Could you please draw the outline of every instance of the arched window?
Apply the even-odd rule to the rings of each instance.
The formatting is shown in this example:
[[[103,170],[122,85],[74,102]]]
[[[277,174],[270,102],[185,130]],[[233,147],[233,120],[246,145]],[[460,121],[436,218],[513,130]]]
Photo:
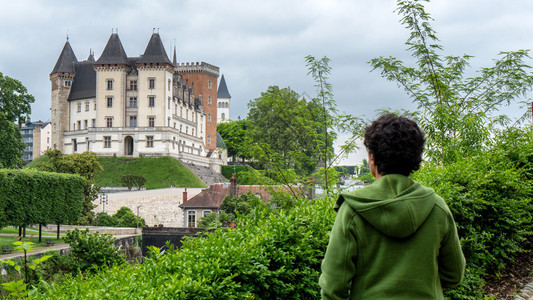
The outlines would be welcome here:
[[[224,120],[225,118],[225,113],[222,113],[221,115],[221,119]]]

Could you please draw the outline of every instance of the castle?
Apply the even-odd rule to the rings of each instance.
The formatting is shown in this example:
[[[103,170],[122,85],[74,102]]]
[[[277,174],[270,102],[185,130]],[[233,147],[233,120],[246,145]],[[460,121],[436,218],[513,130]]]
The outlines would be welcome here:
[[[52,148],[60,149],[65,154],[87,151],[92,151],[101,156],[172,156],[183,162],[211,168],[220,173],[220,167],[226,160],[222,150],[217,149],[216,127],[217,121],[217,81],[219,74],[219,67],[206,63],[177,63],[175,48],[172,62],[168,57],[158,32],[154,32],[143,54],[139,57],[131,57],[127,56],[117,33],[112,33],[100,57],[96,61],[92,52],[86,60],[78,61],[68,39],[50,75],[52,96],[51,100]],[[225,94],[229,94],[224,80]]]

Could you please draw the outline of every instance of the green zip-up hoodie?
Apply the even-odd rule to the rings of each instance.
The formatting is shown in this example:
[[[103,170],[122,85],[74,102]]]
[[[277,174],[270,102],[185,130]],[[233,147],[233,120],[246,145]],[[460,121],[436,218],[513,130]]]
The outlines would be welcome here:
[[[319,282],[323,299],[443,299],[443,287],[451,287],[457,285],[462,279],[465,263],[453,217],[444,200],[431,189],[414,182],[408,177],[396,174],[382,176],[374,183],[350,193],[342,194],[337,202],[338,213],[330,235],[330,240],[322,265],[322,272]]]

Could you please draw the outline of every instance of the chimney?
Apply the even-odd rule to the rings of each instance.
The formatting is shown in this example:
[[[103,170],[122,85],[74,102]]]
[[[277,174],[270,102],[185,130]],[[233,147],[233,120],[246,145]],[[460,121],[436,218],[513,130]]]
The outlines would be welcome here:
[[[233,172],[232,177],[230,180],[230,197],[232,197],[236,196],[237,188],[237,178],[235,172],[234,174]]]
[[[182,204],[185,204],[187,201],[187,189],[186,187],[184,193],[183,191]]]

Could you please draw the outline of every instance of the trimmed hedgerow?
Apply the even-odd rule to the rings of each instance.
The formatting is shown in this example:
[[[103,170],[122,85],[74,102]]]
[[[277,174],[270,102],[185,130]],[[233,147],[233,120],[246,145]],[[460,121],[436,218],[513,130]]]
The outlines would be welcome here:
[[[43,172],[32,170],[9,170],[5,169],[0,171],[0,227],[5,225],[22,226],[33,224],[64,223],[72,222],[78,219],[82,211],[84,178],[74,175]]]
[[[141,299],[313,299],[319,296],[318,280],[320,265],[328,240],[329,231],[334,220],[334,213],[331,202],[324,200],[316,200],[312,202],[301,201],[292,211],[284,211],[265,217],[259,209],[251,218],[243,219],[236,229],[220,229],[202,238],[187,238],[181,250],[168,250],[168,255],[154,255],[142,264],[134,267],[120,266],[87,277],[67,280],[61,285],[41,285],[38,298],[45,299],[122,299],[128,298]]]

